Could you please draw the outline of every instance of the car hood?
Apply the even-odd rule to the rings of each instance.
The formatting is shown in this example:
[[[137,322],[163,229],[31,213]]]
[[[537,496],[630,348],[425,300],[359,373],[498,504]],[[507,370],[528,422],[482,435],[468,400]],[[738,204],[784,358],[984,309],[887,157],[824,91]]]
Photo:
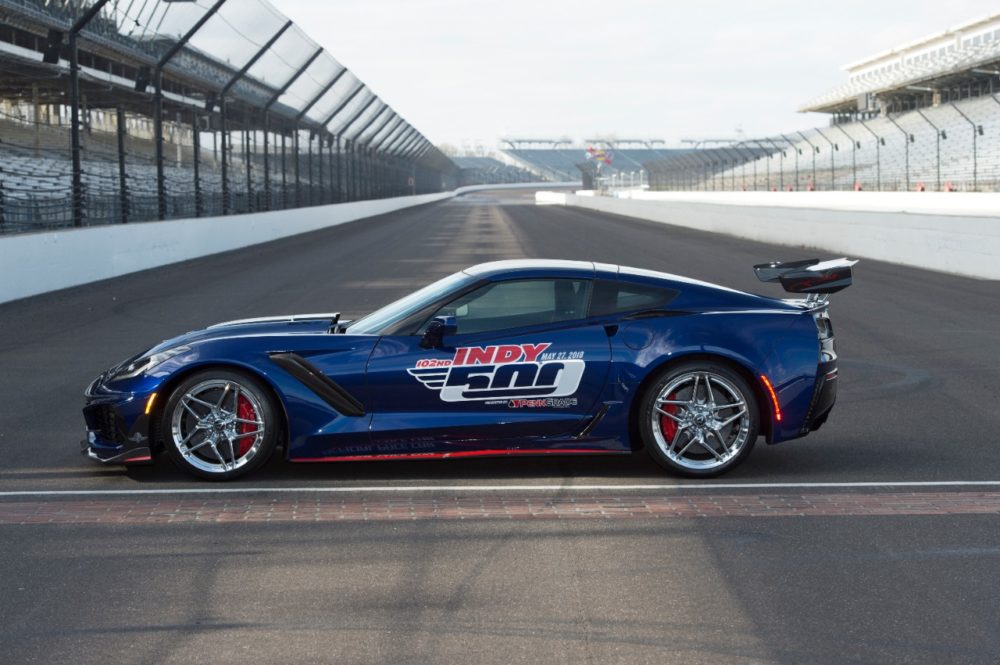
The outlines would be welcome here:
[[[306,314],[242,319],[215,324],[203,329],[191,331],[164,341],[145,353],[149,354],[182,345],[186,345],[220,339],[235,339],[235,338],[322,334],[329,331],[337,314]],[[357,336],[338,335],[338,339]]]

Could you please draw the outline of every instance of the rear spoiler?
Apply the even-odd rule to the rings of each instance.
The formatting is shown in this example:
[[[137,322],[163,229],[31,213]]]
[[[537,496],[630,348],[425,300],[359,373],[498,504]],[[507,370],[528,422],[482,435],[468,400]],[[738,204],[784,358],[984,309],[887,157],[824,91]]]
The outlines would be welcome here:
[[[812,259],[789,262],[775,262],[755,265],[754,270],[758,278],[763,282],[779,282],[787,292],[809,294],[809,300],[825,301],[827,295],[843,290],[853,283],[853,267],[858,261],[842,258],[824,261]]]

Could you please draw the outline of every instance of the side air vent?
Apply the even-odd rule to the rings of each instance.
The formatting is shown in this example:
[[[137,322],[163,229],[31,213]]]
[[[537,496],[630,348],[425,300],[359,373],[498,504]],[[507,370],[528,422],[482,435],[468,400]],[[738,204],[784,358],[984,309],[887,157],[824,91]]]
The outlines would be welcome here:
[[[311,390],[342,415],[354,417],[366,415],[363,404],[343,388],[302,357],[294,353],[274,353],[269,355],[272,361]]]

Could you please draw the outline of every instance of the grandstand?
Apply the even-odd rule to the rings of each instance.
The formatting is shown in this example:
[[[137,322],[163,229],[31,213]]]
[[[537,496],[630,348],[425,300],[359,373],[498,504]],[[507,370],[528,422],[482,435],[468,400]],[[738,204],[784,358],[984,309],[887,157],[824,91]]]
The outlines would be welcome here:
[[[479,156],[451,156],[451,160],[459,170],[457,178],[459,186],[486,184],[526,183],[537,181],[541,178],[531,171],[508,164],[502,162],[493,157]]]
[[[599,176],[604,180],[627,180],[626,174],[634,175],[632,182],[649,182],[645,162],[666,159],[689,152],[688,150],[668,149],[664,141],[659,139],[619,139],[597,138],[585,139],[582,144],[575,144],[568,139],[542,139],[504,138],[502,142],[504,152],[528,168],[550,179],[565,181],[583,180],[586,187],[594,185]],[[603,150],[611,156],[611,164],[603,164],[598,173],[594,159],[587,159],[588,148]]]
[[[831,114],[831,124],[802,132],[790,132],[759,139],[728,142],[716,147],[697,150],[684,157],[652,160],[643,164],[650,172],[652,189],[753,190],[852,190],[900,191],[923,190],[950,191],[1000,191],[1000,14],[993,14],[847,65],[848,81],[804,104],[799,110]]]
[[[0,0],[0,234],[50,228],[228,214],[440,191],[456,185],[460,169],[365,84],[265,0],[213,0],[200,3],[169,0]]]

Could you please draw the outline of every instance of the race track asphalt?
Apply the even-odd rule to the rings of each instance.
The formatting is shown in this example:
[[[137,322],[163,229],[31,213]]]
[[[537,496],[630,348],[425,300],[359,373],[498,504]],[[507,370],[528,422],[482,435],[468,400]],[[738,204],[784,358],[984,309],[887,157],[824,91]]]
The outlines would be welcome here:
[[[240,521],[103,523],[78,517],[90,510],[118,510],[114,495],[74,500],[60,524],[0,522],[0,663],[613,662],[758,663],[996,663],[1000,658],[999,514],[867,514],[862,510],[795,516],[648,517],[429,519],[379,519]],[[530,192],[490,191],[0,306],[0,512],[60,506],[69,498],[3,495],[15,491],[212,489],[174,470],[167,461],[128,470],[95,466],[80,457],[82,388],[104,368],[169,336],[219,321],[259,315],[338,310],[349,319],[439,277],[479,261],[526,257],[586,259],[657,269],[777,296],[779,289],[755,281],[752,263],[816,255],[816,250],[778,247],[572,208],[533,206]],[[404,488],[420,485],[419,500],[434,503],[471,485],[500,486],[487,495],[521,496],[508,486],[558,486],[537,496],[573,497],[573,486],[602,485],[601,499],[629,502],[636,485],[675,485],[677,496],[767,497],[782,489],[731,488],[733,484],[1000,480],[1000,285],[866,260],[857,265],[855,285],[833,298],[832,313],[842,360],[840,398],[827,426],[803,440],[756,448],[746,464],[703,488],[664,474],[642,453],[623,458],[510,459],[291,466],[276,458],[250,479],[225,486],[260,488],[238,499],[248,505],[276,500],[267,490],[391,487],[412,502]],[[983,486],[945,488],[974,506]],[[139,495],[153,516],[164,497]]]

